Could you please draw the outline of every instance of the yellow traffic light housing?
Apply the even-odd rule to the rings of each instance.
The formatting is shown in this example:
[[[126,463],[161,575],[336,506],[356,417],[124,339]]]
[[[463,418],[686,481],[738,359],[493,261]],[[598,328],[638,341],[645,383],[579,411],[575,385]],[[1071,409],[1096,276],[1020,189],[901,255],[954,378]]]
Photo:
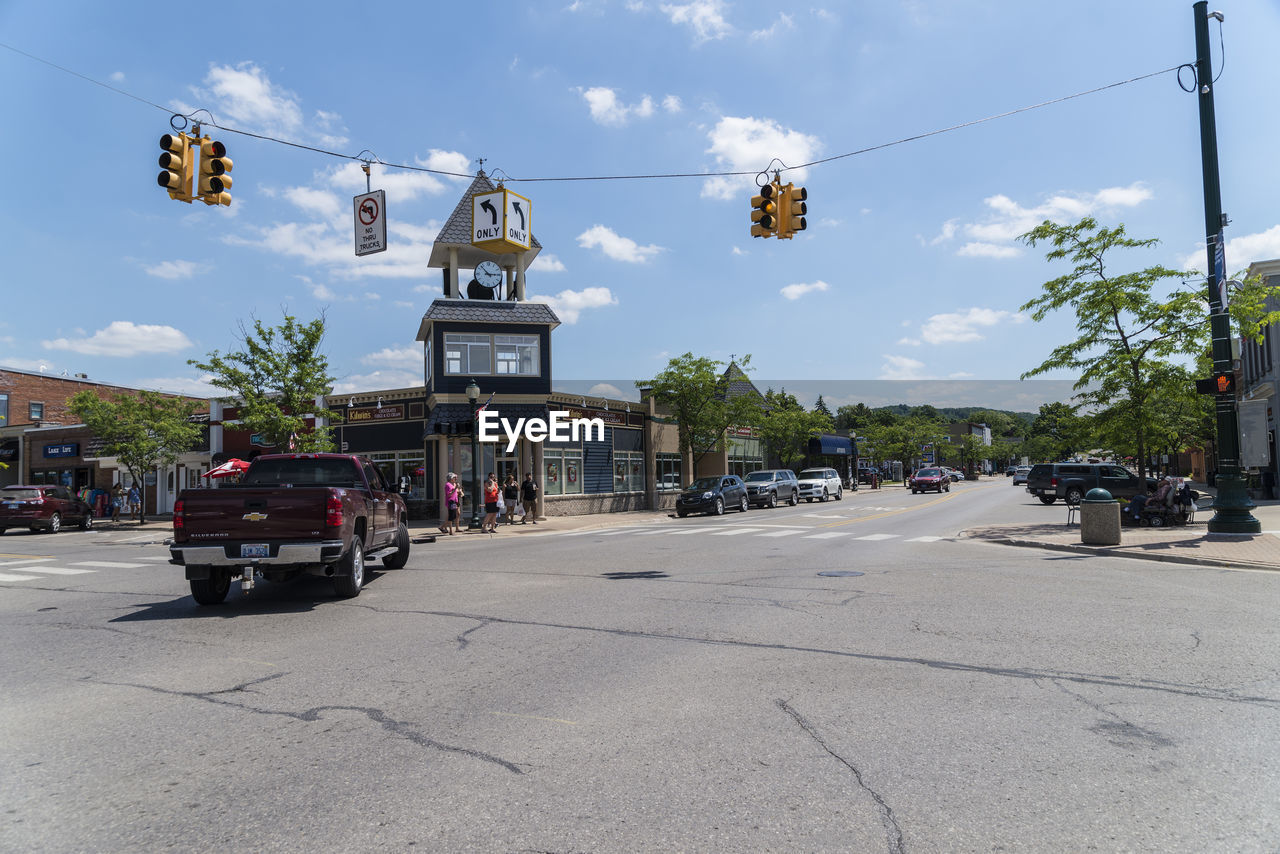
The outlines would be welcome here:
[[[781,188],[780,212],[778,232],[778,237],[784,239],[790,239],[794,237],[795,233],[807,229],[807,222],[805,215],[807,211],[807,190],[803,187],[796,187],[789,183]]]
[[[190,203],[194,200],[191,194],[193,157],[189,149],[192,141],[185,133],[163,134],[158,143],[163,150],[158,162],[162,169],[157,178],[157,183],[168,191],[170,198]]]
[[[226,156],[226,147],[220,142],[205,137],[200,140],[200,158],[198,196],[206,205],[231,205],[232,196],[228,191],[232,185],[232,177],[228,174],[233,168],[232,160]]]
[[[778,227],[778,186],[771,183],[760,187],[760,193],[752,198],[753,209],[751,215],[752,222],[751,233],[753,237],[770,237],[776,234]]]

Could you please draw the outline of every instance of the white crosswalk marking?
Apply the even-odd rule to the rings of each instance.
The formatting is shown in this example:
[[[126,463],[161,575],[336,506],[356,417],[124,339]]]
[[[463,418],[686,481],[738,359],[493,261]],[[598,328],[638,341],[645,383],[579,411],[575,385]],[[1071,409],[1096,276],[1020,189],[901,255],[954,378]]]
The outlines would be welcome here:
[[[148,556],[138,557],[139,560],[155,562],[169,562],[170,558],[167,554],[164,556]]]
[[[805,536],[804,539],[829,539],[849,536],[849,532],[827,532]]]
[[[660,528],[656,529],[650,529],[636,531],[632,532],[636,535],[647,535],[669,533],[668,531]]]
[[[73,564],[73,566],[80,566],[102,568],[118,568],[123,569],[142,568],[145,564],[104,561],[81,561]]]
[[[0,573],[0,582],[13,582],[37,580],[37,576],[29,576],[17,575],[6,573]]]
[[[25,558],[16,560],[0,561],[0,567],[9,567],[22,565],[41,562],[51,562],[54,558],[44,557],[33,557],[31,558]]]
[[[41,565],[21,567],[21,571],[53,575],[75,575],[92,573],[96,571],[91,569],[78,569]]]
[[[945,539],[944,537],[938,536],[922,536],[906,540],[906,542],[934,542]]]
[[[636,531],[632,529],[623,529],[619,530],[613,530],[597,532],[597,536],[611,536],[636,533]]]
[[[802,533],[802,531],[798,529],[792,529],[788,530],[783,530],[767,532],[759,534],[759,536],[768,537],[782,537]]]
[[[857,537],[854,539],[865,541],[878,541],[898,538],[901,535],[893,534],[885,534],[873,534]]]
[[[763,529],[758,528],[729,528],[713,532],[713,535],[722,536],[727,536],[750,533],[757,533]]]

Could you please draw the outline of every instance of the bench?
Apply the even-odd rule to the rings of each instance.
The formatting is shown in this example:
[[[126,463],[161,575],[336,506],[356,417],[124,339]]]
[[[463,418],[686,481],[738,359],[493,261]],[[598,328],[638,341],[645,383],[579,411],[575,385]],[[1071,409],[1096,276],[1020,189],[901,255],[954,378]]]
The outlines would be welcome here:
[[[1080,506],[1077,502],[1077,504],[1067,504],[1067,518],[1066,525],[1070,526],[1077,521],[1077,516],[1079,512]]]

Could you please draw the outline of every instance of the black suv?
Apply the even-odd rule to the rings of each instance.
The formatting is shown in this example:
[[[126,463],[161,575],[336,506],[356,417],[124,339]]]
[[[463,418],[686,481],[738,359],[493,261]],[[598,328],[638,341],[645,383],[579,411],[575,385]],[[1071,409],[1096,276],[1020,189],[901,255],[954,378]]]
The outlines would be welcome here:
[[[796,474],[791,469],[756,470],[746,475],[745,480],[750,505],[774,507],[782,500],[794,507],[799,501],[799,486]]]
[[[1146,494],[1156,488],[1158,482],[1153,478],[1146,478],[1145,483],[1126,467],[1112,463],[1055,463],[1034,465],[1028,473],[1026,487],[1028,492],[1037,496],[1043,504],[1053,504],[1059,497],[1069,504],[1078,504],[1091,489],[1100,488],[1107,490],[1114,498],[1128,499],[1140,494]]]
[[[734,508],[743,512],[747,511],[749,506],[746,488],[741,479],[733,475],[716,475],[696,479],[682,491],[676,502],[676,514],[682,518],[691,512],[705,512],[722,516],[726,508]]]

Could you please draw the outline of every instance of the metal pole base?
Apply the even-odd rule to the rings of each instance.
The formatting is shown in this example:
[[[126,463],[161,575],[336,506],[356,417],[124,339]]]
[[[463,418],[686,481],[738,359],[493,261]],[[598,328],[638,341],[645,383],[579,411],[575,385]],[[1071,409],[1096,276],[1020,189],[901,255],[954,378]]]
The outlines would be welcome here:
[[[1218,491],[1213,506],[1216,515],[1207,523],[1207,528],[1210,533],[1245,534],[1261,534],[1261,522],[1249,512],[1256,506],[1249,497],[1245,485],[1245,480],[1237,475],[1223,475],[1219,474],[1215,481]]]

